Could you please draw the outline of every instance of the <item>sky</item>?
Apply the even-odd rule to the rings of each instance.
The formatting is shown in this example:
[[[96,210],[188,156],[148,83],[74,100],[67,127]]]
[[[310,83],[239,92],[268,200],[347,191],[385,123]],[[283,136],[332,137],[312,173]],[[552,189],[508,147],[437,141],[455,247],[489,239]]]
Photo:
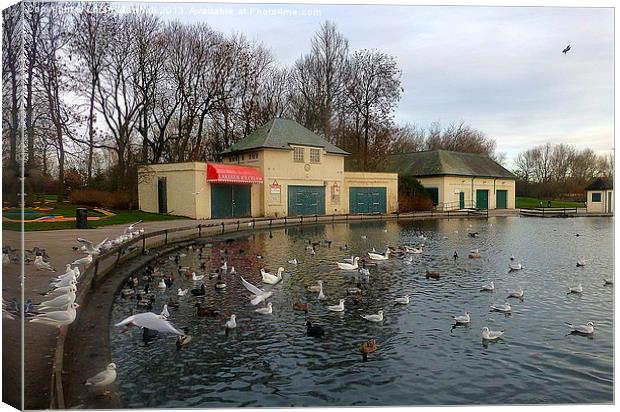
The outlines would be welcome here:
[[[443,125],[463,121],[496,139],[499,151],[506,153],[509,167],[518,152],[546,142],[572,144],[579,148],[589,147],[601,154],[609,154],[613,148],[614,96],[614,25],[612,8],[556,7],[530,7],[335,5],[190,3],[138,3],[164,19],[186,22],[204,22],[225,33],[242,33],[263,43],[270,48],[277,62],[289,65],[310,49],[310,40],[323,21],[331,20],[349,41],[350,49],[376,48],[395,57],[402,72],[401,82],[404,89],[395,117],[397,123],[411,122],[423,127],[439,120]],[[572,49],[565,55],[561,52],[569,43]],[[118,3],[119,7],[130,7],[136,3]]]

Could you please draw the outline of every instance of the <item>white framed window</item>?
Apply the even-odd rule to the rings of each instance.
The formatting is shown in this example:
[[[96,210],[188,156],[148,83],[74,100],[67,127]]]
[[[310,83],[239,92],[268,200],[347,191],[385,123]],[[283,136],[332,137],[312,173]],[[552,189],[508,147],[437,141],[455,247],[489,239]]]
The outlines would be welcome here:
[[[253,152],[249,154],[249,160],[254,160],[258,159],[258,154],[257,152]]]
[[[305,160],[304,152],[304,148],[302,147],[294,147],[293,156],[294,161],[297,162],[302,162],[302,164]]]
[[[310,163],[320,163],[320,149],[310,149]]]

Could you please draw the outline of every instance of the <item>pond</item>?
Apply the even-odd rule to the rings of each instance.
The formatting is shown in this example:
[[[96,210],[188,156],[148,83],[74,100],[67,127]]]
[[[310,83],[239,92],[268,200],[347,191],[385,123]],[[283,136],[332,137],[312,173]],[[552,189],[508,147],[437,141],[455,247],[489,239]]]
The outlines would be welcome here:
[[[176,264],[166,258],[161,268],[176,275],[173,287],[157,293],[152,311],[159,313],[170,296],[179,300],[179,308],[171,311],[170,321],[179,328],[186,328],[194,340],[177,351],[174,336],[160,336],[146,344],[138,327],[123,335],[112,325],[136,311],[136,298],[116,296],[110,329],[112,357],[118,368],[119,394],[125,407],[265,407],[578,403],[613,403],[613,286],[604,286],[604,279],[613,277],[613,220],[608,218],[547,219],[510,217],[485,220],[447,220],[368,222],[306,226],[245,234],[235,238],[216,239],[202,249],[208,272],[219,268],[222,256],[238,273],[226,276],[227,289],[215,291],[214,281],[204,277],[207,294],[203,304],[221,311],[217,318],[197,317],[192,296],[177,297],[177,288],[192,288],[199,284],[177,274]],[[360,256],[373,248],[383,251],[386,245],[418,245],[424,242],[427,248],[410,263],[397,256],[371,267],[368,281],[337,269],[335,263],[350,255]],[[259,286],[262,266],[274,272],[280,265],[286,269],[283,281],[273,287],[273,315],[256,314],[238,275]],[[593,336],[572,335],[566,323],[585,324],[590,320],[596,325]],[[199,247],[184,251],[178,265],[200,267]],[[364,363],[359,350],[361,343],[375,338],[378,348]],[[306,336],[305,319],[323,326],[326,332],[322,338]],[[480,329],[505,330],[502,340],[483,343]],[[454,327],[452,316],[470,312],[471,324],[467,327]],[[490,304],[509,302],[512,306],[512,315],[489,311]],[[305,289],[323,279],[326,301]],[[230,314],[236,313],[238,328],[227,334],[223,325]],[[315,257],[307,251],[308,241],[327,240],[333,244],[317,246]],[[368,322],[360,316],[385,311],[383,323]],[[364,293],[359,303],[345,290],[360,285]],[[521,271],[508,272],[511,254],[524,265]],[[507,290],[524,288],[524,299],[507,299]],[[310,302],[309,314],[292,310],[295,302]],[[345,312],[328,312],[327,306],[336,304],[345,297]],[[394,305],[394,299],[407,294],[412,298],[409,305]],[[583,284],[583,294],[567,294],[569,285]],[[480,292],[480,286],[493,280],[496,292]],[[441,272],[440,279],[426,279],[426,270]],[[480,259],[468,259],[470,249],[479,249]],[[580,257],[588,259],[585,267],[575,267]],[[297,265],[286,263],[292,257],[303,261]],[[468,235],[468,231],[480,232],[477,238]],[[340,250],[347,243],[349,251]]]

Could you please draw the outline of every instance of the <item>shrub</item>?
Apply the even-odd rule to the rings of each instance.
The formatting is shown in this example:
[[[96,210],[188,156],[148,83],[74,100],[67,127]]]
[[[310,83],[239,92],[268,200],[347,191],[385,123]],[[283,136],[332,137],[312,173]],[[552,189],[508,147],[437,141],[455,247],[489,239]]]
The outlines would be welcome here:
[[[109,192],[91,189],[85,189],[81,190],[75,190],[70,193],[70,202],[74,205],[97,207],[102,207],[108,209],[130,209],[131,197],[129,193],[121,191]]]
[[[425,211],[432,210],[434,207],[432,200],[428,197],[422,196],[416,196],[406,195],[402,194],[404,195],[399,195],[399,212],[403,213],[407,212],[418,211]]]
[[[399,195],[408,196],[429,197],[429,194],[419,180],[412,176],[399,176],[398,183]]]

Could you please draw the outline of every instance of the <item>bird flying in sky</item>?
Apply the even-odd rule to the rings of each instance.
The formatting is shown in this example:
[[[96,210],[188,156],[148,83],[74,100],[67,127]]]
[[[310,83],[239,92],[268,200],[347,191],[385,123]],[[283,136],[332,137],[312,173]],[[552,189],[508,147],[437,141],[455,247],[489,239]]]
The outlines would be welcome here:
[[[570,45],[567,45],[565,49],[561,52],[565,54],[571,49]]]

